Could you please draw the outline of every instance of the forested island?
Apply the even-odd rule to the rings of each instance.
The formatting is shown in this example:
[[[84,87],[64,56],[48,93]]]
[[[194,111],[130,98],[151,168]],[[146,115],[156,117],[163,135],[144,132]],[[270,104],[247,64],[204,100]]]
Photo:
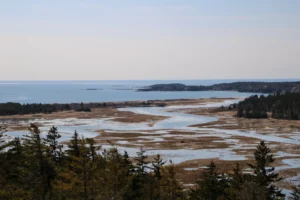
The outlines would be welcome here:
[[[226,83],[216,84],[208,86],[199,85],[199,86],[186,85],[178,83],[162,84],[157,84],[142,88],[137,90],[137,91],[141,92],[154,91],[236,91],[240,92],[263,93],[276,93],[289,92],[296,93],[300,92],[300,82],[234,82],[232,83]]]
[[[122,153],[113,147],[99,153],[101,147],[96,145],[94,139],[79,137],[79,133],[75,132],[71,141],[67,146],[67,150],[63,150],[63,146],[57,142],[60,136],[56,127],[51,128],[45,138],[41,137],[39,128],[35,125],[31,124],[29,131],[23,138],[16,138],[10,142],[5,142],[1,132],[0,137],[0,199],[28,199],[61,200],[77,199],[81,200],[105,200],[109,199],[120,200],[193,200],[203,199],[217,200],[224,199],[239,200],[244,199],[275,200],[284,198],[283,193],[273,184],[281,179],[273,167],[270,167],[274,161],[273,155],[264,142],[260,143],[254,153],[254,161],[248,165],[252,173],[243,173],[243,167],[238,164],[230,173],[220,173],[213,161],[202,171],[202,175],[198,177],[194,187],[186,190],[176,177],[177,169],[174,164],[168,164],[158,155],[150,161],[142,148],[135,157],[129,157],[126,152]],[[299,188],[294,188],[293,200],[299,199]]]
[[[265,95],[258,96],[256,95],[249,97],[235,105],[231,106],[237,109],[237,117],[254,118],[267,118],[268,114],[266,113],[271,113],[272,118],[280,119],[295,120],[300,120],[300,93],[286,93],[284,94],[280,94],[264,96]]]

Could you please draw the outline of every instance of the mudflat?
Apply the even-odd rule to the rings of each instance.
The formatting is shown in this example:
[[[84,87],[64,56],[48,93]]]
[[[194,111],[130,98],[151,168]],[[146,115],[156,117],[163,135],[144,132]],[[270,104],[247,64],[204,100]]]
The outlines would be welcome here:
[[[221,172],[230,173],[234,164],[239,163],[245,167],[245,173],[250,173],[247,164],[253,162],[253,154],[256,147],[260,140],[265,140],[274,154],[276,159],[274,165],[278,170],[284,179],[278,184],[283,188],[290,189],[290,185],[289,180],[297,179],[300,172],[300,121],[280,120],[270,118],[266,119],[251,119],[237,118],[234,111],[228,110],[228,105],[221,107],[224,102],[235,102],[240,99],[228,98],[211,98],[209,99],[185,99],[177,100],[155,101],[155,103],[165,103],[165,107],[157,108],[164,112],[160,115],[156,115],[150,112],[144,112],[124,111],[118,108],[96,108],[89,112],[84,112],[66,111],[49,114],[29,115],[19,115],[0,118],[10,131],[27,129],[29,123],[33,122],[44,128],[52,125],[56,125],[57,121],[72,120],[65,124],[60,124],[61,127],[71,126],[84,127],[92,123],[102,122],[92,130],[89,126],[87,129],[96,133],[95,141],[104,148],[117,147],[120,152],[127,151],[131,156],[135,156],[137,151],[141,148],[145,149],[150,161],[156,154],[160,154],[164,160],[170,160],[178,166],[178,177],[188,188],[192,184],[212,159],[216,162]],[[181,124],[190,120],[194,121],[188,126],[171,127],[165,128],[156,125],[160,124],[168,124],[169,122]],[[205,122],[201,122],[202,117],[212,117],[216,119]],[[149,109],[141,107],[142,111]],[[68,140],[61,143],[67,144]],[[115,125],[120,128],[114,129]]]

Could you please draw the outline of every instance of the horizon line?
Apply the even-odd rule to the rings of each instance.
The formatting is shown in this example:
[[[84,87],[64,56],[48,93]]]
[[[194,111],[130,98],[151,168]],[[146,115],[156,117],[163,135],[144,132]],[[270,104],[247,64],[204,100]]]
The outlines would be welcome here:
[[[228,78],[220,79],[213,78],[211,79],[98,79],[100,80],[92,79],[91,80],[85,79],[66,79],[56,80],[52,79],[38,80],[15,80],[0,80],[0,82],[10,82],[14,81],[29,82],[40,82],[44,81],[55,82],[62,81],[60,82],[79,81],[202,81],[221,80],[294,80],[298,79],[300,82],[300,78],[242,78],[232,79]]]

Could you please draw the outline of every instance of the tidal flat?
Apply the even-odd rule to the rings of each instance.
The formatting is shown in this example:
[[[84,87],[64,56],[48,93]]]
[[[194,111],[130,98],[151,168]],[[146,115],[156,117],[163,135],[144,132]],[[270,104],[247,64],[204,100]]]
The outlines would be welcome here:
[[[113,108],[96,108],[89,112],[66,111],[49,114],[21,115],[2,117],[0,119],[7,129],[7,141],[17,136],[21,137],[25,134],[30,123],[36,123],[40,128],[44,136],[51,126],[57,126],[61,135],[60,142],[66,145],[71,138],[75,130],[85,137],[93,137],[97,143],[102,146],[102,149],[116,147],[122,153],[126,150],[130,156],[135,156],[141,147],[145,150],[150,160],[159,153],[165,161],[171,161],[178,166],[178,179],[188,187],[192,185],[211,160],[215,161],[220,171],[228,174],[237,161],[245,168],[244,172],[249,173],[248,163],[253,162],[253,153],[258,143],[263,140],[268,144],[276,158],[275,165],[276,169],[284,179],[279,184],[281,188],[290,189],[291,185],[299,184],[300,166],[300,121],[269,119],[247,119],[235,117],[235,111],[221,109],[239,101],[239,98],[211,98],[209,99],[190,99],[158,101],[155,103],[165,103],[166,107],[135,107]]]

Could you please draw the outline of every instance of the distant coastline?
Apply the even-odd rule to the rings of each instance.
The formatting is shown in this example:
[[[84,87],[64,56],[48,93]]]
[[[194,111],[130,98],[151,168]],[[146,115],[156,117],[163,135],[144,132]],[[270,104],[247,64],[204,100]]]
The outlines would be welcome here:
[[[300,93],[300,82],[234,82],[232,83],[227,83],[215,84],[207,86],[201,85],[187,85],[179,83],[161,84],[157,84],[148,86],[137,90],[138,92],[159,91],[235,91],[240,92],[263,93],[277,93],[290,92],[295,93],[293,92]]]
[[[166,100],[167,99],[181,99],[212,98],[210,97],[223,98],[233,97],[240,98],[245,98],[256,94],[261,96],[262,92],[249,92],[249,90],[244,90],[247,92],[237,92],[243,90],[230,88],[222,89],[211,88],[207,87],[201,90],[196,91],[186,89],[174,91],[175,90],[167,91],[157,90],[153,92],[135,92],[139,89],[148,89],[148,86],[159,84],[181,83],[187,86],[206,86],[219,85],[236,82],[274,82],[278,83],[287,82],[295,82],[300,80],[288,80],[284,79],[278,80],[271,80],[267,79],[263,80],[231,80],[166,80],[124,81],[49,81],[13,82],[13,84],[1,84],[5,82],[0,82],[1,96],[0,101],[2,103],[12,102],[24,104],[42,103],[43,104],[62,104],[98,102],[104,103],[105,102],[130,101]],[[269,91],[263,91],[267,93]]]

